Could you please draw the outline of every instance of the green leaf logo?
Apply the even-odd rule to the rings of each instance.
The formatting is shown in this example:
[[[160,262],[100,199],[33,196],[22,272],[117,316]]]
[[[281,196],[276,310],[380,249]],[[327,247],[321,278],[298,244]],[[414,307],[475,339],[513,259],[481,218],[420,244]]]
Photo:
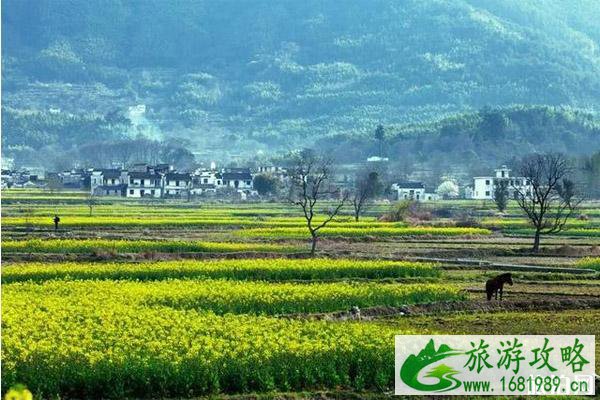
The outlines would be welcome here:
[[[460,372],[444,364],[440,364],[426,373],[425,377],[437,378],[439,382],[432,384],[426,384],[419,381],[418,376],[422,370],[432,364],[449,357],[464,354],[464,351],[453,349],[442,343],[437,351],[432,338],[427,344],[424,349],[420,351],[418,355],[411,354],[405,361],[402,366],[400,372],[400,377],[404,383],[416,390],[432,392],[442,392],[455,389],[461,385],[461,382],[453,376]]]

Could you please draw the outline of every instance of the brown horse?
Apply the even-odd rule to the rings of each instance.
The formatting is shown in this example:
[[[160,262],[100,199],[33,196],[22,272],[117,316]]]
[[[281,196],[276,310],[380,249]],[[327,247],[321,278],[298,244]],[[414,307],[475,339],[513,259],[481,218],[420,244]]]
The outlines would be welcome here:
[[[494,295],[496,300],[498,299],[498,291],[500,294],[500,300],[502,300],[503,288],[504,284],[507,283],[512,286],[513,284],[512,277],[512,273],[506,273],[499,275],[494,278],[490,279],[486,282],[486,288],[487,300],[490,301]]]

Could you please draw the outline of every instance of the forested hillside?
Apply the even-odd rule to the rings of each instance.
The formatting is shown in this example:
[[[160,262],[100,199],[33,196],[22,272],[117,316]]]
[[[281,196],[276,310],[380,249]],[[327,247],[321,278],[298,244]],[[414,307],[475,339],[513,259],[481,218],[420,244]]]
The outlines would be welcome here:
[[[450,161],[472,161],[491,164],[525,152],[548,149],[588,153],[600,147],[597,112],[600,106],[600,3],[595,1],[505,0],[473,0],[401,1],[385,0],[339,1],[254,1],[241,8],[238,1],[183,0],[173,3],[158,1],[4,0],[2,13],[3,153],[28,163],[40,152],[77,154],[83,143],[127,140],[138,135],[180,143],[203,157],[226,157],[318,145],[337,149],[349,159],[364,158],[378,148],[372,134],[379,123],[386,129],[386,150],[390,157],[434,158],[443,155]]]

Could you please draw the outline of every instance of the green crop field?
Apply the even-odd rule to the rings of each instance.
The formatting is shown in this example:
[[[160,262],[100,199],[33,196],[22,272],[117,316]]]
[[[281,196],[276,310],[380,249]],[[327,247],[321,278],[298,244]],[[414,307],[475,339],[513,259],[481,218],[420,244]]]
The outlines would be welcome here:
[[[407,332],[377,325],[355,323],[345,324],[295,321],[244,315],[217,316],[212,313],[152,305],[127,304],[108,298],[100,304],[88,299],[83,291],[76,297],[56,295],[30,298],[31,292],[21,291],[16,287],[4,294],[3,321],[3,386],[8,387],[17,382],[27,382],[29,388],[39,396],[107,397],[118,398],[129,397],[188,396],[216,393],[236,393],[250,391],[295,390],[315,387],[342,385],[359,389],[387,384],[393,377],[393,334]]]
[[[440,268],[434,263],[369,260],[337,259],[292,259],[275,258],[269,259],[218,260],[198,261],[187,260],[146,263],[81,263],[19,263],[6,266],[2,272],[2,279],[4,283],[23,281],[41,281],[53,279],[115,279],[156,280],[175,278],[259,280],[270,281],[303,280],[329,280],[347,278],[361,278],[372,279],[418,277],[428,278],[440,276]]]
[[[211,311],[217,314],[266,314],[270,315],[348,310],[353,304],[361,307],[378,306],[400,306],[404,304],[424,303],[434,301],[461,300],[466,297],[457,286],[431,284],[394,284],[338,282],[332,283],[273,283],[226,280],[191,280],[170,279],[159,281],[148,282],[112,281],[71,281],[49,282],[32,284],[27,282],[10,284],[4,293],[10,298],[14,293],[45,297],[62,296],[75,299],[85,297],[99,307],[104,307],[103,302],[106,298],[128,304],[138,303],[145,306],[160,305],[180,309],[194,309],[200,311]]]
[[[490,202],[440,201],[421,205],[428,218],[388,222],[381,218],[393,205],[382,203],[370,205],[367,214],[356,223],[349,206],[318,234],[316,257],[309,257],[310,237],[300,210],[286,203],[204,203],[100,198],[90,214],[84,192],[55,193],[11,190],[3,193],[2,226],[2,392],[15,384],[25,384],[37,398],[158,398],[257,396],[319,397],[324,391],[334,397],[387,397],[394,385],[394,334],[453,333],[494,334],[593,334],[598,332],[600,277],[598,263],[600,205],[589,203],[581,211],[587,218],[571,220],[563,233],[543,236],[541,254],[531,254],[531,229],[513,202],[504,214],[497,213]],[[511,268],[515,285],[505,287],[505,301],[485,301],[484,281]],[[314,221],[323,221],[323,213],[331,204],[324,201]],[[57,213],[62,219],[56,232],[51,220]],[[473,214],[466,222],[461,216],[466,210]]]
[[[244,252],[248,251],[265,252],[287,252],[299,250],[295,247],[265,243],[231,243],[203,242],[172,240],[167,241],[125,240],[109,240],[95,239],[83,240],[61,239],[46,240],[32,239],[33,240],[13,241],[7,240],[2,242],[2,251],[8,253],[14,252],[37,253],[91,253],[100,251],[105,252],[130,253],[145,252],[165,252],[169,253],[190,252]]]

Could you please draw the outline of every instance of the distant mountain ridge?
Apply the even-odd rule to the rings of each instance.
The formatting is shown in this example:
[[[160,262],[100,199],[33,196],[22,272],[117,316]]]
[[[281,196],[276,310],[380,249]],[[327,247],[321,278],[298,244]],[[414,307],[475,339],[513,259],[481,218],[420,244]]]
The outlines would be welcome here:
[[[36,143],[18,137],[21,128],[8,113],[47,112],[51,109],[78,116],[81,120],[99,120],[116,112],[125,115],[129,106],[145,105],[145,118],[167,138],[188,138],[199,154],[230,155],[282,150],[318,142],[332,144],[333,137],[360,142],[361,137],[371,136],[377,124],[383,124],[391,137],[399,137],[410,126],[425,126],[465,112],[477,113],[485,106],[508,109],[519,103],[587,110],[593,118],[600,106],[600,2],[584,0],[566,2],[545,0],[469,0],[403,1],[382,0],[277,2],[258,0],[241,5],[236,1],[178,1],[176,6],[166,6],[164,1],[127,2],[118,0],[95,1],[5,0],[2,14],[3,114],[9,117],[4,127],[3,153],[10,153],[10,146],[29,146],[36,150],[44,146],[44,136],[61,136],[61,129],[41,132]],[[120,124],[98,127],[106,141],[132,134]],[[87,139],[83,131],[76,140],[55,139],[73,146]],[[503,144],[514,142],[510,128]]]

